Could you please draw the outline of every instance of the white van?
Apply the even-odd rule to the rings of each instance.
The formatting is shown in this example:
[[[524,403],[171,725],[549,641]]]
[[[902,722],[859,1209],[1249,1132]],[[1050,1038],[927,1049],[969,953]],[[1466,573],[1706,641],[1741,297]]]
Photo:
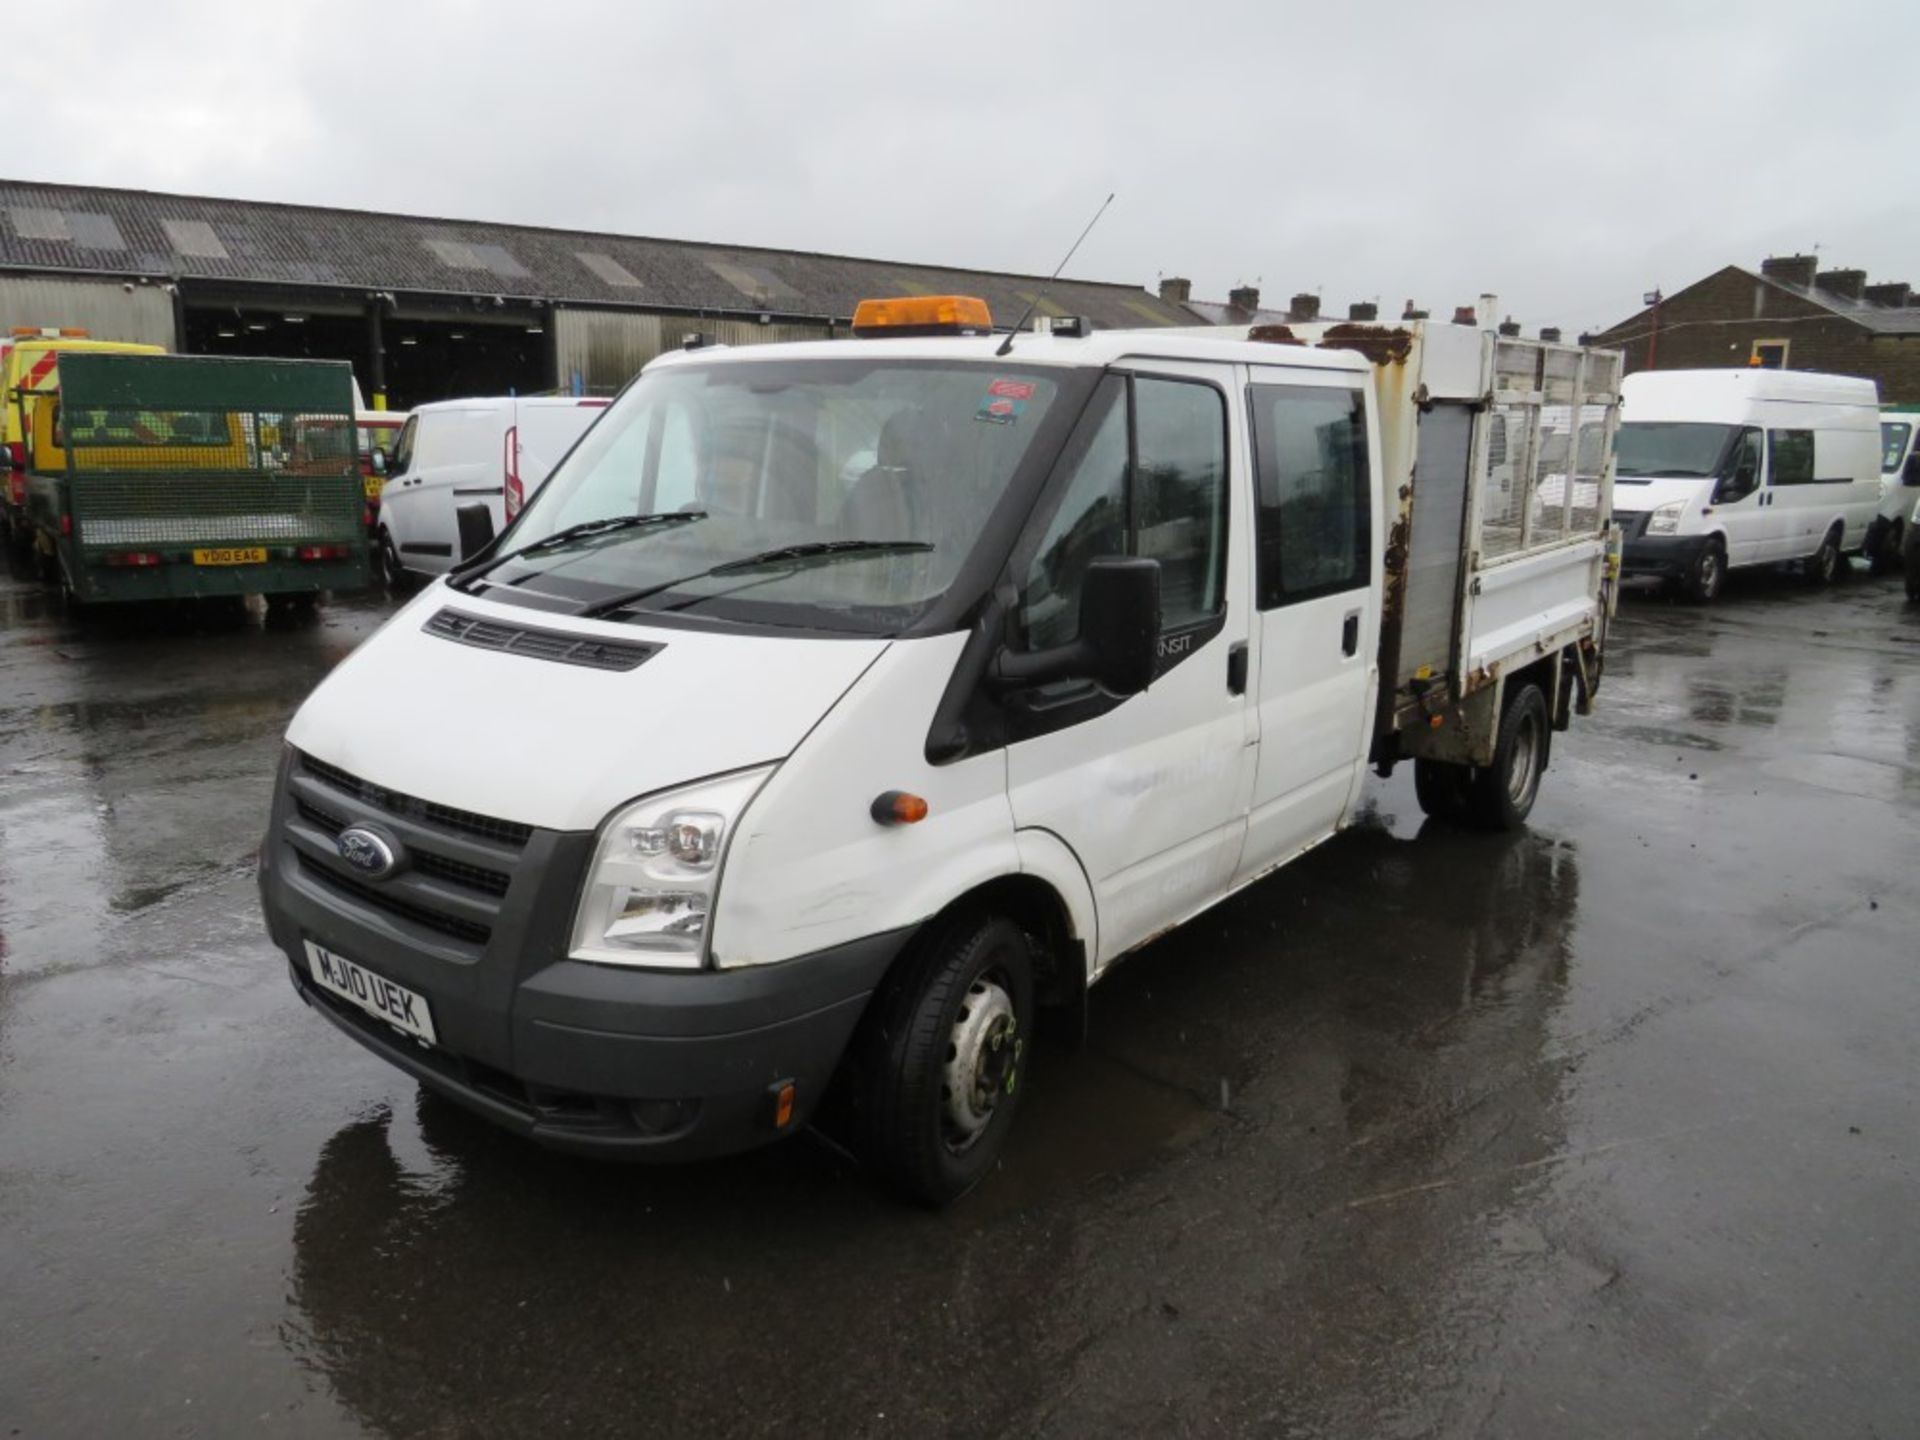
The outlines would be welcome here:
[[[843,1127],[882,1176],[921,1201],[950,1200],[992,1168],[1021,1089],[1037,1006],[1083,1021],[1086,990],[1131,951],[1315,846],[1355,819],[1366,770],[1412,759],[1420,804],[1438,817],[1494,829],[1525,821],[1559,731],[1593,702],[1612,591],[1607,456],[1621,357],[1445,325],[1177,331],[994,335],[981,301],[928,296],[860,306],[854,340],[674,352],[651,363],[494,546],[428,587],[331,673],[292,721],[259,872],[264,911],[299,993],[319,1014],[429,1087],[546,1146],[657,1161],[722,1154],[792,1133],[839,1080]],[[1565,405],[1601,428],[1591,467],[1489,493],[1488,425],[1498,419],[1512,455],[1533,454],[1543,405]]]
[[[1876,575],[1901,569],[1908,515],[1920,498],[1920,405],[1883,406],[1881,412],[1881,500],[1866,543],[1866,551]]]
[[[463,558],[459,511],[464,507],[485,506],[488,539],[510,522],[558,462],[610,403],[603,399],[501,397],[426,403],[411,412],[386,462],[375,541],[375,559],[388,583],[398,585],[413,575],[444,573]]]
[[[1616,519],[1624,531],[1624,574],[1660,577],[1701,602],[1716,597],[1730,568],[1798,560],[1815,583],[1830,583],[1847,556],[1862,550],[1880,497],[1880,435],[1877,388],[1872,380],[1773,369],[1642,371],[1624,380],[1616,460]]]

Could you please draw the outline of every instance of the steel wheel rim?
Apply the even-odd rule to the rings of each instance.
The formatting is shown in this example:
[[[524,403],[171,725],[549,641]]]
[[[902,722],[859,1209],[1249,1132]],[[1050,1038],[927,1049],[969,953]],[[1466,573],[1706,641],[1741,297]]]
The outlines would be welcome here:
[[[1701,563],[1700,588],[1703,594],[1710,597],[1717,594],[1721,579],[1721,571],[1718,553],[1715,549],[1710,548],[1704,552]]]
[[[1537,779],[1539,740],[1537,719],[1530,713],[1523,717],[1515,733],[1508,782],[1509,799],[1517,806],[1524,804],[1530,796]]]
[[[982,974],[971,983],[950,1032],[947,1056],[942,1072],[941,1110],[943,1135],[949,1150],[959,1153],[971,1148],[988,1129],[1000,1105],[1015,1093],[1022,1043],[1013,997],[997,974]]]

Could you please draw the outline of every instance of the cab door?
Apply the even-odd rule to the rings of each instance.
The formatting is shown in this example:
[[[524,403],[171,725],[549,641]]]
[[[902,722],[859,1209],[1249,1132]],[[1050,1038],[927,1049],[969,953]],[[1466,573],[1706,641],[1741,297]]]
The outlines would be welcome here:
[[[1053,832],[1075,852],[1097,899],[1099,966],[1206,906],[1225,892],[1238,865],[1256,756],[1256,734],[1246,692],[1251,613],[1249,519],[1243,416],[1233,367],[1154,362],[1151,370],[1111,373],[1096,391],[1013,558],[1015,645],[1036,650],[1066,643],[1077,636],[1081,582],[1092,558],[1131,553],[1160,563],[1163,617],[1158,675],[1146,692],[1118,701],[1086,682],[1060,682],[1007,697],[1009,794],[1016,826]]]
[[[1254,367],[1248,389],[1256,496],[1255,651],[1259,756],[1246,844],[1238,875],[1244,881],[1283,862],[1336,830],[1357,787],[1367,756],[1377,673],[1380,585],[1372,463],[1377,437],[1370,436],[1365,395],[1359,377]]]
[[[1768,528],[1775,524],[1774,496],[1764,477],[1763,432],[1756,427],[1744,428],[1710,497],[1711,509],[1726,537],[1729,566],[1750,566],[1770,558],[1775,541]]]

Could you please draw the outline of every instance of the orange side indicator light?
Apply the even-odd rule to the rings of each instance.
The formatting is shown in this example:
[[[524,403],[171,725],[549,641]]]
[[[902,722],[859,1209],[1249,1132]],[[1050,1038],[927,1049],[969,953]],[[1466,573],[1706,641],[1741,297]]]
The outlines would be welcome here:
[[[793,1120],[797,1088],[792,1081],[781,1086],[775,1097],[774,1116],[774,1129],[786,1129]]]
[[[876,797],[869,810],[875,822],[884,826],[918,823],[926,818],[929,812],[928,802],[922,797],[903,791],[889,790]]]

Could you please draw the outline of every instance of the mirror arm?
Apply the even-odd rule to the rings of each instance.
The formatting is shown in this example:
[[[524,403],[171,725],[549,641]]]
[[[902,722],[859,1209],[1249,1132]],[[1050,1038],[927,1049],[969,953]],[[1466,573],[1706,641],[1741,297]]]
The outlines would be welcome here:
[[[988,671],[988,680],[1000,689],[1040,684],[1068,678],[1091,678],[1097,668],[1097,658],[1091,645],[1082,639],[1064,645],[1027,653],[1003,648],[995,657]]]

